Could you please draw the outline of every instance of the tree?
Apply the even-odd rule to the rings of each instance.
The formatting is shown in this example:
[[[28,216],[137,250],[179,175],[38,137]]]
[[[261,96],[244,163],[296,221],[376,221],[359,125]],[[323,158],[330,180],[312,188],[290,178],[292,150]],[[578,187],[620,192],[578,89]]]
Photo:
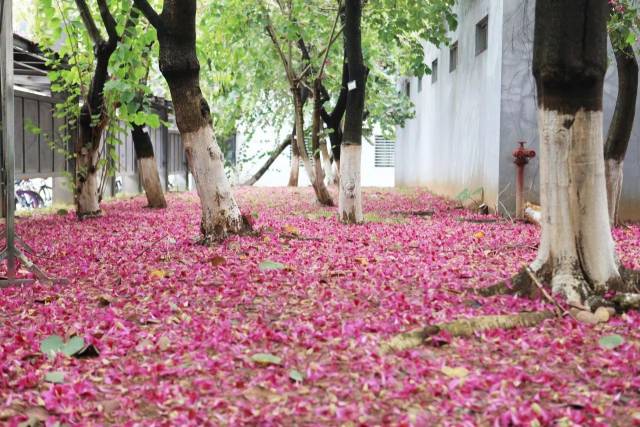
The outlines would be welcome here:
[[[156,30],[159,43],[159,68],[169,87],[175,111],[177,126],[180,132],[190,170],[194,177],[202,208],[201,231],[203,242],[209,242],[221,240],[231,233],[240,233],[250,228],[249,222],[243,217],[233,196],[224,168],[224,157],[214,135],[211,115],[209,106],[201,91],[199,82],[200,66],[196,51],[196,0],[164,0],[162,11],[159,15],[146,0],[133,0],[136,5]]]
[[[108,90],[111,85],[129,85],[127,93],[132,95],[127,95],[123,102],[121,97],[118,103],[121,116],[128,118],[141,183],[143,188],[150,208],[165,208],[167,204],[161,183],[153,146],[149,133],[145,129],[145,123],[158,127],[160,123],[156,115],[150,114],[151,106],[148,99],[150,94],[148,83],[151,63],[153,42],[154,35],[147,27],[141,30],[138,28],[139,10],[133,6],[131,13],[134,24],[125,29],[123,38],[114,55],[118,58],[117,67],[113,67],[113,77],[117,79],[106,84]]]
[[[302,31],[295,12],[293,4],[285,5],[279,3],[281,15],[285,18],[282,25],[286,31],[285,35],[281,37],[271,17],[271,12],[267,4],[263,2],[262,4],[266,22],[265,28],[282,63],[292,96],[295,122],[295,143],[300,157],[316,195],[317,200],[323,205],[332,206],[333,201],[324,181],[321,165],[312,166],[305,144],[304,129],[304,107],[307,87],[303,86],[303,81],[314,71],[309,57],[302,53],[303,67],[300,71],[296,70],[292,53],[292,43],[300,41]],[[316,133],[320,130],[318,120],[314,118],[312,127]],[[329,52],[332,43],[332,39],[330,37],[324,52]],[[315,90],[317,85],[313,84],[312,93],[316,101],[318,96]],[[284,44],[288,44],[288,52],[285,52]],[[295,177],[293,173],[290,179],[290,184]],[[314,108],[318,107],[318,103],[314,103]],[[314,139],[314,144],[318,143],[318,139]],[[293,162],[292,168],[298,166]]]
[[[109,77],[108,67],[111,56],[116,49],[119,37],[116,22],[109,10],[106,0],[98,0],[99,13],[108,38],[103,37],[94,20],[91,12],[85,0],[75,0],[82,21],[93,43],[96,63],[89,89],[80,111],[78,126],[79,135],[76,147],[76,168],[75,199],[77,216],[82,218],[100,213],[99,201],[98,164],[103,133],[108,121],[104,100],[104,89]]]
[[[107,176],[113,175],[117,161],[117,146],[122,143],[117,137],[122,123],[130,123],[134,126],[160,127],[159,118],[151,109],[148,99],[150,92],[146,82],[149,66],[149,57],[153,56],[151,45],[156,33],[138,25],[139,12],[128,3],[114,0],[98,2],[98,12],[84,0],[64,1],[38,0],[36,34],[46,53],[52,70],[49,74],[52,91],[62,93],[65,100],[56,105],[56,115],[65,119],[68,135],[79,129],[80,138],[73,151],[69,152],[66,146],[52,146],[57,150],[76,160],[76,170],[73,177],[76,197],[77,213],[80,218],[98,213]],[[156,207],[165,204],[159,179],[156,188],[145,187],[150,205]],[[110,39],[104,40],[95,19],[96,14],[100,16],[103,27],[112,29],[108,33]],[[148,175],[158,174],[154,159],[147,168],[139,168],[144,176],[144,169],[149,169]],[[153,146],[143,145],[147,156],[153,156]],[[133,144],[139,149],[141,140],[136,137]],[[143,178],[143,185],[150,180]],[[117,33],[112,32],[114,23]]]
[[[363,59],[361,29],[362,5],[361,0],[346,0],[345,7],[345,18],[344,39],[348,68],[349,81],[345,112],[345,120],[340,160],[339,219],[345,223],[359,223],[363,221],[360,171],[361,161],[362,134],[366,81],[366,71]]]
[[[614,225],[619,222],[619,203],[622,191],[623,171],[623,165],[635,119],[639,67],[634,50],[636,39],[636,30],[638,26],[638,10],[630,0],[618,0],[610,3],[609,35],[612,43],[617,67],[618,81],[618,91],[616,105],[604,147],[605,169],[609,215],[610,222]]]
[[[602,138],[603,119],[602,114],[603,83],[607,65],[607,30],[608,8],[606,0],[538,0],[536,6],[533,63],[533,72],[537,86],[540,134],[540,185],[542,212],[542,235],[537,257],[530,269],[551,284],[553,292],[565,296],[569,302],[581,304],[594,295],[602,295],[607,291],[623,288],[623,282],[608,219]]]

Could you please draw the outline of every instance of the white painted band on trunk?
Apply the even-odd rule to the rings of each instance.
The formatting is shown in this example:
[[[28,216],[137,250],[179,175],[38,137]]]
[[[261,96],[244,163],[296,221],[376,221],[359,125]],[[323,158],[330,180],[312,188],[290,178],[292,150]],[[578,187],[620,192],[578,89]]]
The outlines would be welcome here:
[[[202,214],[201,228],[205,235],[222,239],[227,232],[239,232],[242,228],[242,220],[240,211],[233,197],[229,181],[225,173],[223,155],[215,140],[213,129],[208,125],[194,132],[181,134],[182,139],[189,161],[189,166],[195,182],[197,192],[201,202]]]
[[[92,166],[97,164],[99,151],[100,147],[94,150],[90,150],[84,146],[77,158],[76,173],[78,175],[77,186],[79,186],[79,191],[76,195],[76,206],[78,214],[83,215],[96,213],[100,210],[99,203],[99,197],[98,169]],[[83,177],[83,182],[78,178]],[[93,169],[92,173],[88,172]]]
[[[346,145],[341,145],[340,168],[339,216],[342,221],[346,221],[359,223],[363,221],[361,186],[361,153],[362,149],[361,145],[350,144]]]
[[[548,263],[553,269],[552,287],[554,292],[564,294],[570,301],[582,302],[580,295],[585,293],[587,283],[591,283],[597,290],[604,290],[608,281],[619,277],[617,258],[609,224],[604,173],[602,125],[602,112],[581,110],[574,114],[564,114],[557,111],[539,110],[539,121],[541,142],[540,153],[540,174],[542,221],[542,235],[537,258],[532,265],[535,272]]]
[[[612,159],[605,160],[605,170],[608,206],[610,222],[612,225],[617,223],[619,219],[619,204],[622,192],[623,176],[623,169],[624,163],[622,160]]]
[[[155,157],[138,158],[138,168],[142,183],[145,193],[150,207],[165,207],[166,203]]]

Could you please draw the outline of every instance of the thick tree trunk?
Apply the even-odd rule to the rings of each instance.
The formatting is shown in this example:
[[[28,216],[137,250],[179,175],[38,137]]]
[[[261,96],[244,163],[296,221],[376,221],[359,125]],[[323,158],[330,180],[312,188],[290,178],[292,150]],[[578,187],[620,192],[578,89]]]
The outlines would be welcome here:
[[[291,137],[294,143],[291,146],[291,154],[290,173],[288,185],[290,187],[297,187],[298,185],[299,178],[300,160],[300,156],[296,138],[297,138],[295,129],[295,125]]]
[[[331,147],[331,155],[333,163],[332,183],[339,185],[341,145],[343,140],[342,121],[345,113],[348,90],[347,85],[349,80],[348,67],[346,57],[343,63],[343,67],[341,87],[338,98],[332,112],[328,113],[324,108],[321,111],[322,118],[325,124],[330,131],[329,135],[329,139]]]
[[[615,50],[618,78],[618,92],[616,105],[604,148],[605,169],[610,224],[619,224],[619,203],[622,189],[623,173],[623,164],[634,123],[638,85],[638,63],[632,46],[628,46],[621,50]]]
[[[363,61],[361,38],[361,24],[362,4],[361,0],[346,0],[345,7],[345,26],[344,30],[345,48],[347,58],[349,78],[345,115],[345,121],[340,161],[339,214],[340,220],[345,223],[361,223],[363,220],[361,194],[361,184],[360,169],[363,119],[365,96],[366,72]]]
[[[250,178],[242,184],[246,186],[251,186],[255,184],[264,174],[268,170],[278,157],[291,143],[292,135],[289,135],[271,154],[263,166]]]
[[[144,127],[132,123],[132,128],[131,132],[138,165],[138,169],[141,179],[143,188],[147,198],[149,208],[166,208],[167,204],[165,198],[154,153],[153,146],[149,135],[144,129]]]
[[[224,170],[224,158],[222,152],[215,139],[209,108],[199,86],[199,73],[200,67],[196,52],[196,0],[165,0],[162,13],[158,16],[146,1],[135,0],[135,4],[139,7],[157,30],[159,45],[159,67],[170,89],[175,112],[177,126],[180,132],[188,164],[194,179],[202,210],[201,229],[203,242],[207,243],[224,239],[228,234],[241,233],[251,226],[244,220],[231,192],[231,187]]]
[[[607,67],[607,39],[606,26],[608,14],[607,0],[537,0],[533,68],[538,90],[540,138],[540,177],[542,216],[542,232],[538,255],[531,267],[534,272],[550,283],[554,293],[564,295],[569,302],[582,303],[591,295],[603,293],[621,282],[618,264],[608,218],[602,142],[602,96],[604,75]]]

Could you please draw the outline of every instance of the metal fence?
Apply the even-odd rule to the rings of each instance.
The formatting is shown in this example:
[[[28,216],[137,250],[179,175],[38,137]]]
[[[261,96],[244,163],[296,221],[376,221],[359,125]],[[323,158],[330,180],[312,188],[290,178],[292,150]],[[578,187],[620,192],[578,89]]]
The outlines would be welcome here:
[[[55,104],[61,99],[15,88],[16,179],[23,179],[65,176],[65,172],[73,172],[73,162],[66,159],[62,149],[72,153],[75,138],[65,138],[65,120],[54,116]],[[161,181],[164,188],[170,190],[169,175],[180,175],[186,179],[188,173],[186,160],[179,131],[162,126],[155,129],[148,129],[151,139]],[[117,149],[118,157],[117,164],[113,165],[117,175],[137,175],[137,167],[134,146],[129,127],[122,123],[116,132],[115,138],[121,142]],[[169,107],[164,101],[160,100],[152,107],[162,120],[172,122]]]

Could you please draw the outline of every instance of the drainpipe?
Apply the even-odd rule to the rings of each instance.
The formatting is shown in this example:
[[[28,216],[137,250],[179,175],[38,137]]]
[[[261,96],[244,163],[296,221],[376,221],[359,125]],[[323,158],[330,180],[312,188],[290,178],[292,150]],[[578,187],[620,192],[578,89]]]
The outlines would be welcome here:
[[[520,220],[524,219],[524,175],[525,167],[528,163],[530,158],[534,158],[537,152],[523,148],[526,142],[521,141],[518,143],[520,147],[513,151],[514,162],[516,166],[516,218]]]

